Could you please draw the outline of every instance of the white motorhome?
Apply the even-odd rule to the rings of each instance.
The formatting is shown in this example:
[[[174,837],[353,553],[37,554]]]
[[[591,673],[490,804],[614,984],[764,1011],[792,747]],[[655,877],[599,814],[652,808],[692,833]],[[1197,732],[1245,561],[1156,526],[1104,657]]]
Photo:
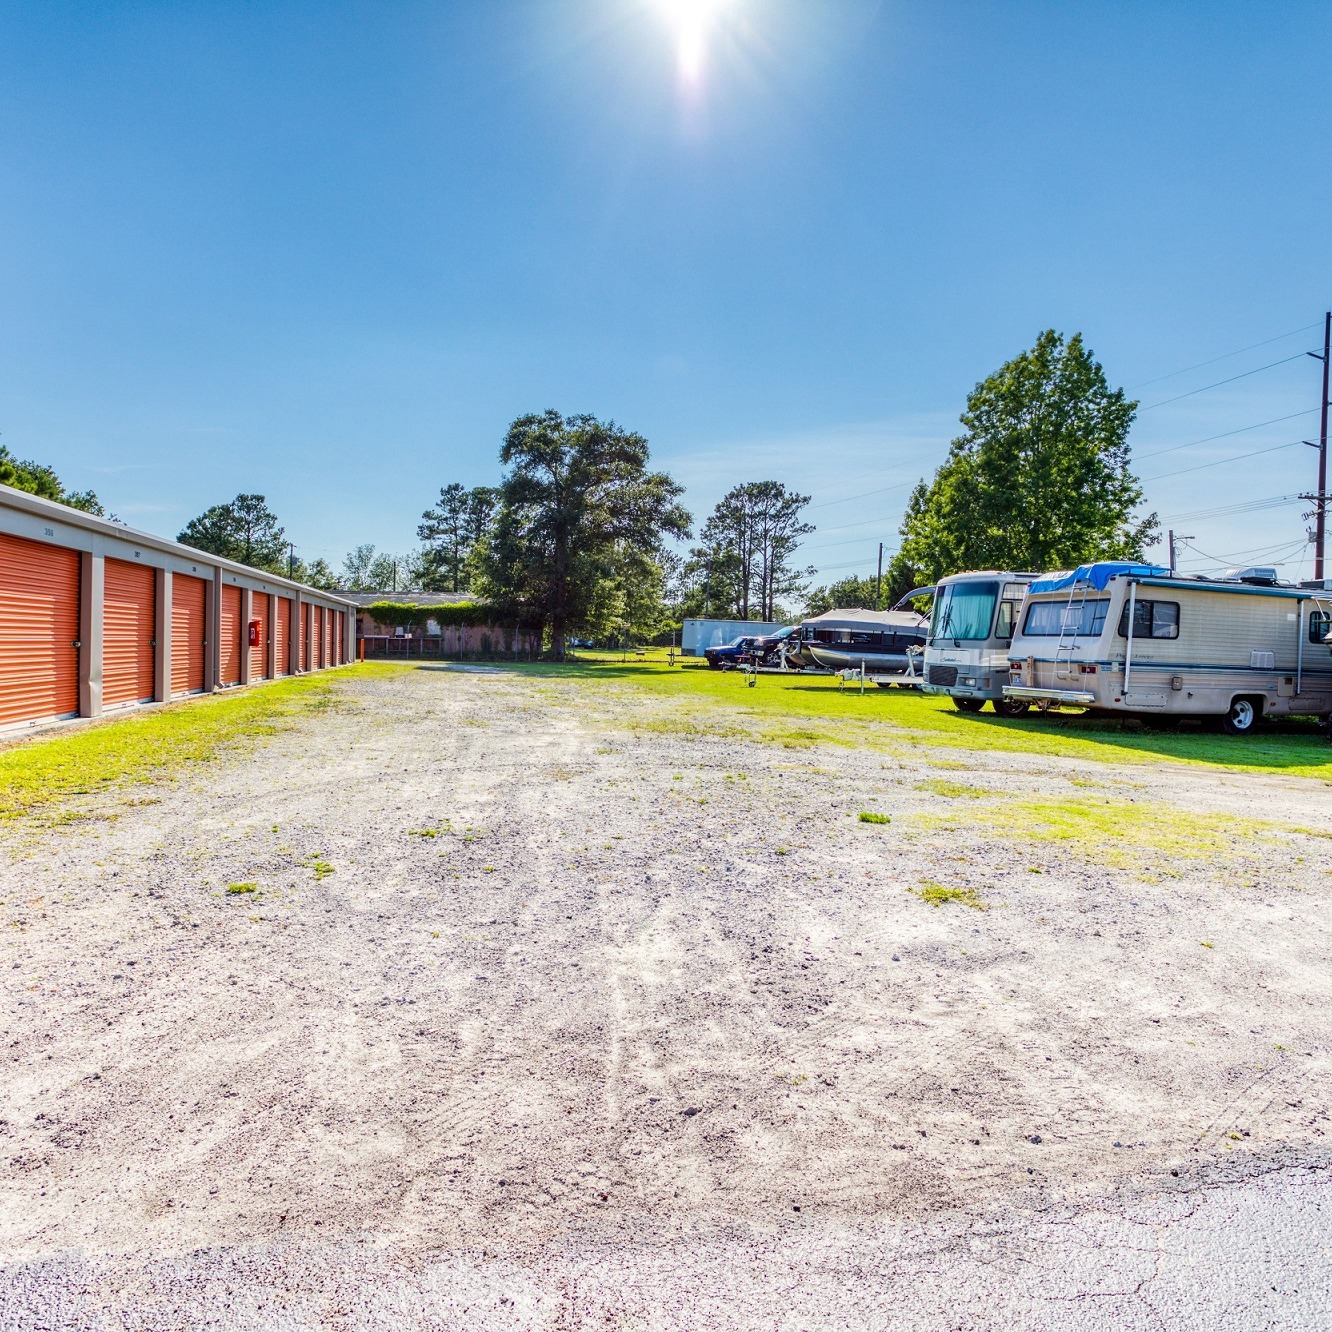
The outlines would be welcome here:
[[[1010,679],[1004,697],[1043,708],[1071,706],[1175,721],[1184,717],[1219,717],[1230,734],[1248,734],[1263,716],[1332,714],[1332,596],[1321,590],[1179,576],[1157,566],[1101,561],[1067,573],[1042,576],[1030,584],[1009,654]]]
[[[1009,649],[1028,584],[1035,578],[1034,574],[991,570],[953,574],[938,581],[924,655],[924,693],[949,695],[959,711],[979,712],[988,699],[996,712],[1009,717],[1021,716],[1031,706],[1027,701],[1005,698],[1003,689],[1009,682]]]

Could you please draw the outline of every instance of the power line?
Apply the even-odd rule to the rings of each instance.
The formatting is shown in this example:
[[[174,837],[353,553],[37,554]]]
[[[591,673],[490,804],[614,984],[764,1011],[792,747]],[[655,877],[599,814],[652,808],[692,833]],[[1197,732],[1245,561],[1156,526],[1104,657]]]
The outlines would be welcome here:
[[[1299,501],[1301,496],[1292,494],[1268,498],[1184,513],[1169,515],[1167,521],[1174,522],[1232,516],[1247,512],[1253,512]]]
[[[1133,392],[1163,381],[1219,362],[1310,330],[1319,326],[1317,322],[1289,332],[1210,359],[1131,386],[1128,391]]]
[[[1242,454],[1215,460],[1172,472],[1142,479],[1146,481],[1155,481],[1201,470],[1216,466],[1262,455],[1296,446],[1304,442],[1297,440]]]
[[[833,505],[870,497],[914,485],[914,481],[907,481],[889,486],[840,499],[822,502],[818,504],[810,505],[809,508],[816,509]]]
[[[876,524],[882,524],[884,520],[880,517],[864,520],[859,522],[818,529],[821,533],[827,533],[853,529]]]
[[[856,537],[833,543],[829,543],[822,545],[809,545],[802,543],[800,549],[805,552],[812,553],[822,550],[828,550],[852,544],[859,544],[865,541],[865,537]]]
[[[1197,445],[1236,435],[1317,412],[1319,408],[1310,408],[1296,413],[1199,439],[1138,455],[1138,460],[1143,460]]]
[[[1141,409],[1145,412],[1183,399],[1287,363],[1301,358],[1309,353],[1301,351],[1280,360],[1227,378],[1150,405]]]
[[[1307,539],[1303,538],[1295,542],[1286,542],[1276,547],[1262,546],[1220,555],[1212,555],[1202,551],[1188,539],[1177,538],[1178,544],[1187,546],[1208,561],[1223,564],[1246,557],[1252,560],[1263,558],[1278,560],[1308,545]]]

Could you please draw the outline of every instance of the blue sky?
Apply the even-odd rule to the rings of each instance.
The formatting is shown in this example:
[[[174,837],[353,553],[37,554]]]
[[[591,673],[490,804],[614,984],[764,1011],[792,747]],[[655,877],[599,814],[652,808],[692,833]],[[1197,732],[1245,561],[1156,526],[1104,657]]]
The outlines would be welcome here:
[[[1199,569],[1290,549],[1286,572],[1309,574],[1300,502],[1190,518],[1310,488],[1320,371],[1302,352],[1316,345],[1329,301],[1329,5],[872,3],[868,0],[718,0],[693,42],[673,0],[461,0],[431,4],[108,4],[0,4],[0,436],[17,454],[48,460],[73,487],[93,486],[127,522],[172,536],[193,514],[242,490],[264,492],[305,556],[334,560],[359,541],[403,551],[440,484],[493,482],[505,424],[527,410],[591,411],[644,433],[700,520],[730,484],[773,476],[813,495],[808,558],[829,578],[872,568],[878,540],[893,550],[906,493],[941,460],[970,386],[1049,327],[1082,332],[1112,377],[1145,404],[1133,437],[1151,508],[1195,539],[1182,564]]]

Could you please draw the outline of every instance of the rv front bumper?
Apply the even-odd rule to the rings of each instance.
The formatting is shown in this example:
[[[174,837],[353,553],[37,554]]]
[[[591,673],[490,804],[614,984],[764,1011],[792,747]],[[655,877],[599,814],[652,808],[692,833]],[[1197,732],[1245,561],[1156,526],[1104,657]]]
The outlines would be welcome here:
[[[1060,705],[1083,706],[1094,706],[1097,701],[1096,695],[1090,692],[1073,690],[1054,690],[1030,686],[1011,686],[1004,686],[1003,692],[1005,697],[1029,702],[1044,702]]]

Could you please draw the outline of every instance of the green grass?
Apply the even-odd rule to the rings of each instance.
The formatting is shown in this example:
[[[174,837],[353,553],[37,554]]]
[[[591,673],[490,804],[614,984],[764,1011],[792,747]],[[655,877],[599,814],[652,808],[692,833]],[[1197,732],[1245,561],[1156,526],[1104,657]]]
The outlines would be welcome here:
[[[1175,732],[1152,732],[1138,722],[1059,713],[1006,721],[991,712],[960,714],[947,699],[899,689],[839,693],[836,678],[762,674],[755,689],[746,688],[737,673],[714,672],[701,665],[666,667],[664,653],[638,660],[516,665],[508,669],[547,681],[565,680],[628,686],[674,707],[670,716],[646,716],[631,723],[636,731],[690,736],[739,736],[795,748],[821,744],[874,748],[891,753],[951,749],[1052,755],[1096,762],[1187,764],[1234,771],[1278,773],[1332,781],[1332,750],[1312,721],[1264,723],[1256,735],[1239,738],[1187,727]]]
[[[232,895],[253,894],[259,891],[258,884],[254,882],[239,882],[228,884],[226,890],[227,895]]]
[[[890,823],[891,819],[889,815],[870,811],[861,811],[858,816],[859,821],[863,823],[881,825]]]
[[[99,794],[162,775],[176,773],[285,730],[302,717],[333,707],[338,677],[320,673],[171,705],[15,742],[0,751],[0,820],[39,816],[52,823],[70,818],[58,808],[73,797]],[[406,668],[397,664],[375,663],[356,666],[357,676],[395,674]]]
[[[915,784],[915,789],[928,792],[946,798],[965,798],[980,799],[995,794],[991,790],[943,779],[926,779]]]
[[[1297,827],[1227,815],[1194,813],[1174,807],[1081,798],[1063,800],[1009,799],[967,808],[965,815],[932,813],[916,816],[916,826],[1029,844],[1050,843],[1092,863],[1145,873],[1152,877],[1168,877],[1179,862],[1222,864],[1247,857],[1265,857],[1291,838],[1304,833]]]
[[[977,910],[986,910],[985,904],[973,888],[948,886],[931,881],[924,881],[920,886],[909,890],[929,904],[937,908],[950,903],[961,905]]]

